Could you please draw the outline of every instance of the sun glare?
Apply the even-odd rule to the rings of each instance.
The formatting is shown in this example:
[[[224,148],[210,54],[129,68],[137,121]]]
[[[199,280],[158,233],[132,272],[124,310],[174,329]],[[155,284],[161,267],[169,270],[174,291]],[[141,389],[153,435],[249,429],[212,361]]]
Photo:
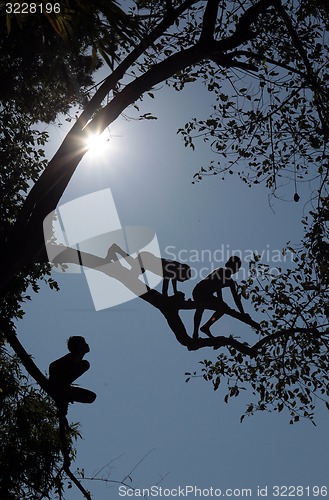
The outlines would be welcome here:
[[[104,156],[109,152],[110,146],[110,138],[108,134],[106,133],[100,134],[102,135],[94,134],[90,135],[87,140],[88,153],[92,156],[95,157],[100,157]]]

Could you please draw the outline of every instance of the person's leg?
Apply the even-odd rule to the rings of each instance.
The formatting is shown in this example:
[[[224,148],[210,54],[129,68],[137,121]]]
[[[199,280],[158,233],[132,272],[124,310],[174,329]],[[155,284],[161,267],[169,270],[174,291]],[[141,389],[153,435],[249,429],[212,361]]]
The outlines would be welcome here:
[[[206,309],[213,309],[215,312],[211,318],[200,328],[201,331],[210,337],[213,337],[209,329],[211,325],[221,317],[225,312],[228,307],[224,302],[212,293],[210,293],[202,281],[194,289],[192,293],[193,298],[197,305],[198,306],[195,313],[194,320],[194,329],[193,338],[198,338],[198,332],[200,325],[202,317],[203,311]]]
[[[70,367],[70,371],[67,375],[67,379],[69,384],[71,384],[76,380],[90,368],[90,363],[86,360],[82,360],[78,363],[77,363]]]
[[[193,337],[194,339],[198,339],[199,338],[199,334],[198,334],[201,321],[204,309],[196,309],[194,316],[194,326]]]
[[[207,336],[212,337],[214,337],[213,336],[210,331],[210,327],[225,314],[223,310],[217,310],[212,316],[205,324],[201,326],[200,331],[206,334]]]
[[[167,297],[168,295],[169,282],[170,280],[168,278],[164,277],[163,276],[162,293],[163,295]]]
[[[205,334],[210,337],[214,337],[213,336],[210,331],[210,327],[217,321],[226,313],[229,308],[225,302],[223,300],[216,298],[213,297],[211,301],[213,306],[215,306],[216,309],[214,313],[211,317],[200,329]]]
[[[58,410],[57,415],[59,417],[64,417],[67,415],[69,402],[67,392],[67,387],[63,387],[62,385],[54,383],[51,380],[51,388],[52,396],[55,401]]]
[[[78,402],[83,403],[90,404],[94,402],[96,398],[96,394],[94,392],[87,389],[82,388],[78,387],[73,387],[71,386],[65,391],[67,398],[70,402]]]

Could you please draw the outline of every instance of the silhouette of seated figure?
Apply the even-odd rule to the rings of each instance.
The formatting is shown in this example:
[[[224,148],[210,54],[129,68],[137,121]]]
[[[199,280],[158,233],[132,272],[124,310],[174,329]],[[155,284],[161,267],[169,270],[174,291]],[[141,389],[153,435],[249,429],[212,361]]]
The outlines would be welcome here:
[[[213,271],[197,284],[193,290],[192,294],[197,307],[194,317],[194,329],[193,338],[197,339],[200,325],[203,313],[206,308],[214,309],[215,313],[211,317],[199,330],[211,338],[213,336],[210,331],[210,327],[229,310],[231,315],[241,319],[242,314],[245,319],[249,320],[250,324],[254,323],[248,314],[245,313],[239,296],[237,292],[235,281],[230,277],[240,269],[241,265],[241,259],[237,256],[232,256],[226,263],[224,268],[218,268]],[[239,311],[233,311],[224,301],[222,295],[223,288],[230,288],[234,301]]]
[[[131,270],[138,276],[148,271],[163,277],[162,294],[168,297],[169,282],[171,281],[173,290],[175,295],[179,295],[177,288],[177,281],[183,282],[191,278],[191,273],[190,266],[176,261],[158,257],[151,253],[146,251],[140,252],[136,258],[131,256],[116,244],[113,244],[108,251],[106,260],[113,261],[118,260],[117,255],[121,255],[127,262],[131,266]]]
[[[83,336],[73,336],[68,339],[67,344],[69,353],[54,361],[49,366],[49,380],[53,387],[56,393],[56,398],[59,411],[66,415],[69,402],[93,403],[96,398],[96,394],[89,390],[72,385],[75,380],[77,379],[90,368],[90,364],[87,360],[83,360],[84,355],[90,351],[89,346]]]

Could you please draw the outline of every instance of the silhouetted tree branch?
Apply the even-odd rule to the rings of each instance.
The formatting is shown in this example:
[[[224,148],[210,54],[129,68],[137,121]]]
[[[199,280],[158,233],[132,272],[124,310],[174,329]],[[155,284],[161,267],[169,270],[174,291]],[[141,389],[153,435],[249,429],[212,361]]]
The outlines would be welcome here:
[[[324,91],[320,86],[317,78],[313,70],[313,68],[308,56],[307,52],[304,47],[303,43],[300,39],[296,29],[293,24],[291,19],[283,6],[281,0],[275,0],[275,8],[278,13],[281,17],[284,22],[289,33],[294,46],[300,55],[305,67],[306,71],[306,80],[316,89],[322,93]],[[323,128],[323,133],[327,136],[329,131],[329,127],[327,113],[326,109],[323,109],[322,103],[315,94],[315,104],[317,108],[319,117]]]
[[[57,405],[61,401],[58,393],[54,389],[45,375],[40,370],[18,339],[15,330],[4,320],[0,318],[0,330],[5,336],[9,344],[19,358],[26,371],[31,375],[41,388],[44,391],[54,400]],[[87,500],[91,500],[91,496],[74,475],[70,469],[71,463],[68,442],[68,437],[67,433],[69,430],[68,422],[65,416],[61,414],[58,414],[61,445],[63,457],[63,470],[82,493]]]
[[[273,5],[273,0],[260,0],[243,13],[237,23],[234,33],[218,41],[213,40],[215,22],[211,17],[218,9],[218,1],[208,1],[204,14],[203,23],[204,28],[199,40],[190,47],[177,52],[154,65],[150,69],[127,85],[113,97],[109,103],[99,110],[89,124],[85,125],[109,91],[122,77],[124,73],[146,48],[150,46],[163,32],[173,24],[180,14],[186,11],[195,2],[187,0],[174,10],[169,12],[148,37],[126,57],[110,77],[106,79],[76,123],[67,135],[59,149],[29,193],[13,227],[5,249],[8,260],[8,264],[4,270],[0,287],[4,291],[12,277],[24,266],[34,261],[42,250],[42,223],[45,217],[55,209],[77,166],[87,151],[86,140],[89,133],[100,133],[111,123],[129,106],[150,89],[188,67],[213,58],[224,67],[235,66],[247,69],[248,63],[233,60],[227,53],[254,37],[250,28],[252,23],[267,9]],[[26,241],[22,253],[21,241]]]
[[[1,318],[0,319],[0,330],[5,336],[9,344],[21,361],[23,365],[26,370],[34,379],[44,391],[52,397],[53,396],[48,379],[42,373],[34,362],[32,358],[27,352],[18,339],[16,333],[14,329],[8,322]]]
[[[178,296],[166,297],[156,290],[146,289],[145,284],[130,270],[121,265],[119,261],[110,262],[106,259],[85,252],[77,251],[68,247],[52,245],[56,253],[60,251],[59,255],[53,260],[54,264],[65,264],[69,263],[80,264],[98,271],[119,281],[137,296],[161,311],[178,342],[189,350],[198,350],[207,347],[217,349],[230,346],[238,351],[251,357],[255,357],[263,347],[279,339],[292,337],[296,334],[301,333],[307,334],[316,339],[325,333],[316,328],[286,328],[265,336],[253,345],[245,342],[241,342],[230,336],[222,336],[194,339],[188,333],[182,320],[179,315],[180,310],[193,310],[197,308],[197,304],[192,300],[185,300]],[[227,306],[224,313],[260,331],[262,326],[251,319],[249,315],[243,314]],[[214,306],[205,304],[204,309],[215,310]]]
[[[45,171],[30,191],[19,214],[15,225],[16,231],[22,231],[35,208],[43,198],[47,197],[50,188],[55,181],[55,186],[57,193],[61,188],[61,178],[70,174],[64,167],[68,162],[68,167],[75,159],[76,165],[71,168],[75,169],[87,149],[83,147],[83,142],[84,136],[82,132],[87,124],[101,104],[104,99],[123,77],[128,69],[132,66],[145,51],[149,47],[174,23],[185,10],[195,3],[195,0],[184,0],[181,5],[174,9],[170,10],[167,14],[150,33],[144,36],[139,45],[134,48],[124,59],[112,73],[105,79],[87,105],[65,138],[59,149]],[[60,193],[59,199],[71,177],[73,171],[69,177],[65,179],[66,184]],[[97,130],[100,134],[108,124],[104,123],[104,127]]]
[[[240,1],[236,11],[232,12],[225,2],[221,4],[222,12],[218,20],[219,0],[206,1],[186,0],[179,2],[166,1],[163,6],[158,2],[151,6],[151,16],[141,16],[138,20],[146,19],[144,36],[122,46],[122,59],[115,70],[102,82],[54,156],[27,195],[24,202],[16,206],[14,216],[10,215],[2,256],[0,290],[4,297],[17,275],[31,272],[35,263],[48,262],[44,244],[43,221],[56,207],[79,163],[87,150],[86,141],[88,134],[94,132],[100,133],[126,109],[159,83],[173,80],[183,89],[185,75],[204,80],[216,103],[209,119],[186,125],[183,131],[186,146],[193,144],[193,130],[212,138],[212,148],[225,159],[222,171],[229,170],[237,161],[242,159],[242,179],[250,183],[249,171],[257,183],[264,178],[269,186],[276,186],[278,168],[288,171],[300,168],[298,177],[303,177],[304,165],[317,165],[317,172],[320,178],[327,167],[325,138],[328,130],[325,98],[329,95],[324,91],[327,78],[324,59],[325,41],[319,50],[316,35],[305,36],[309,45],[304,44],[299,35],[311,21],[299,3],[289,11],[280,0],[257,0],[247,7]],[[106,274],[119,281],[135,294],[161,311],[178,342],[190,350],[227,347],[253,358],[266,347],[301,334],[315,340],[322,336],[321,327],[295,329],[295,323],[287,321],[282,303],[269,299],[276,310],[275,322],[263,322],[261,327],[247,316],[226,306],[225,313],[260,331],[265,335],[254,344],[239,341],[232,337],[191,338],[179,314],[181,310],[196,309],[195,302],[177,297],[166,297],[155,290],[151,290],[135,275],[117,263],[110,263],[90,254],[83,254],[83,264]],[[46,392],[56,398],[46,379],[20,344],[8,325],[3,324],[4,334],[28,371]],[[240,87],[240,77],[231,84],[238,83],[232,102],[229,95],[221,91],[227,68],[260,71],[259,87],[253,92],[253,82],[247,81],[246,88]],[[62,248],[57,263],[80,262],[74,249]],[[182,26],[190,16],[193,31],[171,33],[176,24]],[[313,238],[313,251],[326,243],[321,232]],[[323,317],[322,309],[314,307],[308,314]],[[318,250],[314,258],[319,261],[318,267],[324,268]],[[309,107],[305,95],[305,87],[311,96]],[[104,105],[104,98],[114,90],[112,97]],[[299,324],[316,325],[315,321],[309,323],[302,318]],[[294,327],[275,330],[278,324]],[[316,8],[313,4],[314,13],[313,22],[316,26]],[[302,28],[294,21],[302,17]],[[299,359],[298,345],[294,355]],[[262,298],[256,297],[258,304],[262,304]],[[177,40],[177,46],[171,43],[172,38]],[[324,192],[318,197],[324,200]],[[316,150],[323,147],[321,154]],[[273,139],[275,129],[278,135]]]

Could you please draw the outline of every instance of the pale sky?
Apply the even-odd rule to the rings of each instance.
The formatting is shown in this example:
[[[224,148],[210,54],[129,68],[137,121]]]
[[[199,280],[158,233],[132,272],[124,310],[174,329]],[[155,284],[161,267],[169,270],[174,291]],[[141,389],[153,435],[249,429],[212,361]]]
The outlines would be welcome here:
[[[147,452],[153,450],[132,474],[134,488],[148,488],[164,477],[161,486],[168,489],[191,485],[201,488],[251,488],[256,499],[258,487],[268,486],[269,498],[274,485],[328,486],[328,446],[327,411],[319,402],[315,428],[308,420],[290,426],[288,413],[272,414],[264,413],[239,421],[247,403],[253,399],[250,392],[225,405],[222,390],[213,393],[211,385],[199,378],[186,383],[184,373],[200,369],[199,360],[216,358],[216,352],[210,349],[189,352],[179,344],[160,313],[139,298],[116,307],[95,312],[84,275],[54,275],[62,290],[56,294],[44,287],[25,308],[27,314],[18,327],[19,337],[42,371],[46,371],[50,362],[66,352],[66,339],[71,335],[84,335],[92,351],[86,356],[92,367],[77,383],[98,393],[93,405],[73,404],[69,410],[69,421],[79,421],[83,440],[78,442],[76,466],[85,469],[86,477],[110,463],[112,480],[122,480]],[[155,100],[145,98],[140,110],[157,115],[159,120],[144,122],[119,120],[111,126],[112,142],[106,160],[87,157],[78,168],[63,198],[62,203],[110,187],[122,225],[150,227],[156,232],[163,257],[180,256],[187,261],[191,256],[215,254],[216,250],[280,250],[288,240],[298,241],[302,233],[300,220],[306,198],[298,203],[274,202],[275,213],[270,208],[265,187],[249,188],[233,176],[223,182],[217,177],[208,177],[198,184],[191,184],[193,174],[210,158],[209,149],[201,146],[194,152],[186,150],[175,130],[192,116],[199,116],[209,105],[207,93],[193,86],[179,93],[165,89],[155,93]],[[257,337],[253,331],[236,320],[223,317],[217,325],[217,332],[236,335],[256,341]],[[84,481],[84,485],[91,490],[97,500],[120,499],[118,485]],[[190,263],[196,275],[214,264],[204,257],[203,261]],[[178,286],[189,298],[196,279]],[[83,498],[74,486],[65,496],[65,500],[76,500]],[[194,311],[188,311],[183,314],[191,332]],[[244,302],[245,310],[253,315],[251,304]],[[52,131],[55,144],[61,133]],[[85,224],[77,212],[77,224]]]

